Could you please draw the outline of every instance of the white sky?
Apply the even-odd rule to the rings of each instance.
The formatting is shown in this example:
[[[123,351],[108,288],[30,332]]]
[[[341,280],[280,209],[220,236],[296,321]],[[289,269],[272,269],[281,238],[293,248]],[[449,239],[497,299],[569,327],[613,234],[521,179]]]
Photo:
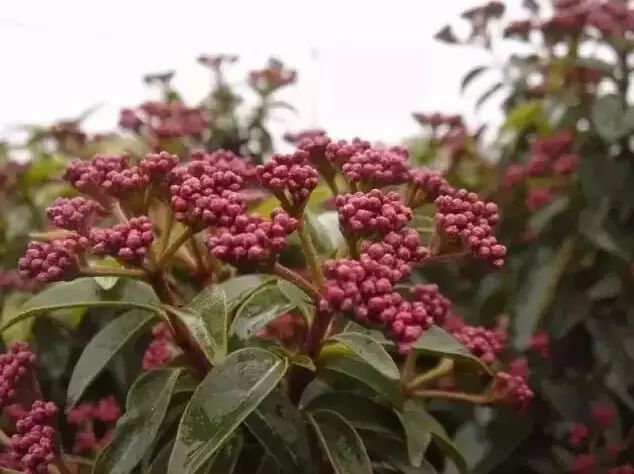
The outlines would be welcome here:
[[[435,110],[471,114],[473,96],[458,96],[459,81],[464,72],[488,59],[477,50],[444,46],[432,39],[434,32],[464,9],[483,2],[471,0],[265,0],[181,1],[118,0],[98,1],[76,0],[0,0],[0,136],[10,133],[14,125],[25,123],[47,123],[59,118],[72,117],[96,103],[104,104],[86,124],[91,130],[106,130],[114,128],[119,109],[152,97],[140,79],[144,73],[174,68],[177,72],[176,86],[187,91],[188,100],[197,100],[204,94],[210,76],[194,60],[199,53],[238,53],[242,58],[236,72],[260,66],[272,54],[299,69],[299,83],[283,96],[300,110],[298,117],[281,113],[275,129],[282,131],[320,125],[336,137],[360,136],[394,142],[418,130],[410,112]],[[518,14],[520,0],[508,0],[510,10]]]

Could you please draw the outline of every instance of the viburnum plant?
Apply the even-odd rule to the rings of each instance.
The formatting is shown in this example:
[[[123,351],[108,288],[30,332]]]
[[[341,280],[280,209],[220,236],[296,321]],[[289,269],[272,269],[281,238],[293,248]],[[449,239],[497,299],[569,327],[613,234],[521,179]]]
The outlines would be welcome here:
[[[467,472],[465,461],[441,423],[427,409],[436,400],[509,405],[514,414],[525,409],[534,395],[519,370],[504,364],[508,318],[501,314],[494,329],[467,325],[435,283],[423,279],[427,269],[460,259],[502,269],[506,251],[493,232],[499,218],[497,205],[463,189],[455,189],[434,170],[410,167],[404,147],[378,148],[363,140],[332,141],[320,131],[299,134],[296,152],[273,155],[259,167],[229,151],[200,152],[181,158],[168,152],[149,153],[136,162],[126,155],[98,155],[86,161],[74,160],[67,167],[63,177],[82,195],[54,200],[46,213],[53,227],[29,244],[19,263],[20,275],[41,290],[0,328],[3,332],[30,318],[73,308],[89,308],[93,312],[115,312],[115,316],[86,344],[69,378],[65,407],[56,406],[38,384],[36,355],[23,343],[17,343],[3,356],[0,384],[2,407],[19,406],[15,421],[4,424],[5,468],[30,473],[46,472],[52,466],[62,472],[166,472],[170,473],[227,472],[433,472],[447,463],[438,455],[443,451],[460,471]],[[98,378],[126,349],[151,332],[152,339],[137,366],[144,368],[128,390],[124,412],[112,434],[107,424],[119,416],[113,399],[92,403],[87,395]],[[83,456],[69,455],[69,440],[59,436],[60,412],[78,427],[74,450]],[[264,203],[249,203],[249,188],[265,188],[272,196]],[[328,216],[314,213],[322,206],[333,208],[339,226],[328,226]],[[267,207],[273,200],[278,205],[263,216],[251,209]]]
[[[506,114],[496,145],[501,152],[498,168],[498,187],[489,196],[500,204],[499,239],[509,248],[505,270],[485,276],[478,286],[453,297],[456,304],[475,302],[469,321],[486,321],[503,311],[511,317],[512,346],[518,358],[511,365],[522,368],[537,396],[529,410],[531,420],[477,417],[468,412],[456,434],[457,445],[474,446],[483,438],[490,444],[467,460],[474,472],[523,472],[548,473],[569,472],[578,474],[634,472],[632,452],[634,418],[633,379],[627,368],[632,364],[631,340],[634,329],[632,317],[632,248],[634,171],[631,137],[634,130],[630,90],[634,11],[630,2],[613,0],[602,1],[562,0],[547,6],[543,2],[525,1],[526,18],[505,20],[503,3],[493,1],[464,13],[472,33],[463,39],[447,26],[436,36],[445,42],[481,46],[499,56],[501,41],[516,41],[517,53],[501,64],[497,60],[471,70],[463,79],[463,89],[495,75],[500,78],[485,89],[478,102],[483,103],[496,94],[506,94],[502,105]]]

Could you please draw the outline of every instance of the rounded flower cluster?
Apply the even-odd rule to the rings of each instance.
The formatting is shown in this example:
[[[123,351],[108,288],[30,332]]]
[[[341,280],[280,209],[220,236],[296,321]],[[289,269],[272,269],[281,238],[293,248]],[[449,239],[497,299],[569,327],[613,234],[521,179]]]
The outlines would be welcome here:
[[[440,293],[438,285],[432,283],[430,284],[422,284],[414,285],[411,289],[413,300],[423,304],[427,312],[433,319],[435,324],[442,326],[445,322],[446,319],[452,308],[452,304],[450,300]]]
[[[259,165],[256,169],[257,175],[262,185],[276,192],[287,193],[291,204],[294,208],[301,208],[305,204],[318,183],[317,172],[312,166],[308,164],[308,153],[302,150],[298,150],[288,155],[276,154],[264,165]]]
[[[188,107],[181,102],[177,101],[166,102],[148,101],[133,109],[129,108],[122,109],[120,113],[119,124],[122,128],[138,133],[143,129],[159,139],[178,138],[189,136],[198,137],[204,132],[210,121],[207,113],[204,109],[197,107]]]
[[[203,161],[214,168],[221,171],[231,171],[239,176],[246,182],[252,181],[256,176],[256,169],[252,162],[248,159],[237,155],[229,150],[220,149],[209,153],[202,151],[196,151],[192,153],[192,160],[197,161]]]
[[[82,197],[75,197],[71,198],[56,198],[51,205],[46,211],[49,220],[56,226],[63,229],[72,230],[85,234],[95,219],[96,215],[105,213],[105,210],[101,204],[94,200]]]
[[[393,290],[393,270],[383,264],[383,259],[373,260],[371,252],[363,255],[360,261],[349,259],[329,260],[324,263],[323,268],[326,279],[324,297],[320,304],[321,311],[343,311],[352,314],[358,322],[365,325],[370,324],[385,328],[389,336],[395,340],[399,352],[404,353],[408,352],[413,342],[433,324],[433,319],[428,313],[422,302],[411,302],[403,300],[400,294]]]
[[[170,187],[171,203],[176,219],[182,221],[199,230],[210,225],[216,225],[227,226],[232,224],[235,217],[244,213],[245,207],[244,201],[238,192],[243,186],[243,178],[231,170],[220,170],[204,159],[198,159],[174,168],[170,174],[170,179],[172,183]]]
[[[367,270],[373,272],[396,282],[409,275],[415,265],[423,261],[429,254],[428,248],[422,245],[417,230],[405,228],[397,232],[391,232],[385,235],[381,241],[364,241],[361,246],[360,261]]]
[[[107,442],[111,431],[117,421],[121,415],[121,408],[116,399],[112,396],[105,396],[97,402],[82,402],[67,412],[66,418],[67,422],[77,428],[72,449],[75,454],[87,454],[92,452],[97,448]]]
[[[591,404],[590,411],[590,415],[593,421],[597,427],[603,431],[607,430],[612,426],[616,418],[616,414],[613,406],[609,404],[598,402]]]
[[[548,333],[544,330],[538,330],[533,333],[530,339],[529,344],[529,348],[537,353],[540,357],[544,358],[548,358],[550,355],[551,346],[550,348],[550,337]]]
[[[435,218],[436,226],[439,232],[453,240],[460,238],[464,244],[474,257],[480,258],[488,261],[494,266],[499,268],[503,266],[507,248],[500,244],[492,233],[492,229],[499,220],[497,204],[490,202],[483,202],[476,194],[460,189],[452,195],[444,195],[437,198],[435,202],[437,211]]]
[[[582,423],[573,423],[570,428],[568,432],[568,441],[571,446],[575,448],[579,448],[582,444],[588,437],[590,433],[588,426]]]
[[[335,203],[338,212],[340,225],[347,233],[359,235],[385,234],[402,229],[412,219],[412,212],[410,208],[401,202],[400,197],[396,192],[385,192],[376,188],[367,193],[362,192],[345,194],[337,196]]]
[[[493,385],[493,392],[496,398],[519,408],[524,408],[530,403],[534,396],[533,392],[528,385],[525,378],[519,376],[515,376],[503,371],[500,371],[495,374]]]
[[[15,270],[11,269],[7,269],[0,267],[0,290],[15,291],[23,291],[27,292],[32,291],[35,287],[32,282],[21,277],[19,272]]]
[[[588,453],[584,454],[581,454],[573,458],[568,466],[568,470],[570,474],[592,474],[595,470],[597,460],[594,454]]]
[[[107,194],[118,197],[120,197],[133,192],[142,190],[149,184],[149,179],[138,166],[131,166],[119,171],[111,171],[106,175],[106,179],[103,181],[102,186]]]
[[[334,165],[338,167],[342,166],[354,155],[365,151],[371,149],[371,144],[368,142],[355,137],[351,142],[343,140],[329,143],[326,148],[326,158]]]
[[[47,242],[33,241],[28,244],[25,254],[18,262],[18,266],[21,278],[39,283],[40,284],[59,281],[72,274],[77,270],[77,255],[81,249],[85,248],[88,244],[88,239],[75,233],[70,233],[66,237]]]
[[[464,325],[462,328],[451,332],[454,338],[471,351],[475,356],[479,358],[486,364],[490,364],[494,362],[498,354],[504,350],[506,342],[506,333],[497,328],[493,329],[489,329],[479,326]]]
[[[428,113],[416,112],[412,114],[414,118],[420,125],[426,126],[430,126],[434,128],[445,125],[450,128],[465,127],[461,115],[446,115],[439,113]]]
[[[118,224],[111,228],[96,228],[91,231],[91,237],[92,251],[97,255],[111,255],[131,264],[141,264],[146,255],[149,247],[154,239],[154,235],[151,222],[147,216],[139,216],[130,219],[128,222]]]
[[[28,344],[21,342],[17,342],[10,347],[9,352],[0,355],[0,408],[3,408],[15,399],[17,390],[22,380],[32,371],[35,360],[35,354],[29,350]]]
[[[380,187],[393,184],[399,184],[405,182],[409,179],[408,156],[407,151],[400,148],[394,149],[380,149],[373,148],[361,151],[354,154],[341,166],[341,170],[345,177],[351,182],[361,182]]]
[[[179,160],[178,156],[162,150],[160,153],[148,153],[140,160],[139,167],[140,171],[151,180],[158,182],[162,181],[174,167],[178,165]]]
[[[409,181],[415,189],[416,194],[421,194],[421,196],[414,196],[413,200],[417,205],[424,202],[432,202],[441,195],[452,195],[453,189],[443,177],[440,172],[423,167],[409,170]]]
[[[16,433],[10,438],[10,445],[12,456],[25,474],[48,474],[48,465],[55,459],[55,431],[52,425],[58,412],[57,406],[52,402],[46,402],[36,399],[27,415],[16,423]]]
[[[287,69],[281,61],[275,58],[270,58],[266,67],[260,70],[254,70],[249,73],[249,82],[251,86],[262,94],[267,94],[280,88],[291,84],[295,82],[297,77],[297,72],[294,70]]]
[[[280,209],[275,209],[271,214],[271,219],[267,220],[256,214],[248,215],[244,214],[237,217],[231,226],[218,229],[212,236],[207,239],[206,243],[212,255],[223,261],[237,265],[253,263],[268,260],[280,252],[287,244],[287,237],[297,229],[298,221]]]
[[[127,155],[95,155],[94,157],[86,161],[76,159],[70,162],[65,171],[63,178],[72,184],[78,190],[90,195],[101,194],[101,188],[109,172],[120,172],[127,167],[128,161]]]
[[[292,143],[294,143],[298,149],[305,151],[309,154],[309,161],[316,161],[318,158],[325,157],[327,147],[331,143],[331,139],[321,130],[308,130],[295,135],[294,134]]]
[[[272,339],[281,342],[286,348],[299,348],[302,342],[305,338],[306,330],[306,323],[304,318],[292,313],[284,313],[256,332],[258,337],[268,339]]]
[[[152,328],[152,340],[144,352],[142,363],[142,368],[146,371],[161,367],[169,363],[174,357],[176,353],[172,335],[170,328],[166,323],[159,323]]]

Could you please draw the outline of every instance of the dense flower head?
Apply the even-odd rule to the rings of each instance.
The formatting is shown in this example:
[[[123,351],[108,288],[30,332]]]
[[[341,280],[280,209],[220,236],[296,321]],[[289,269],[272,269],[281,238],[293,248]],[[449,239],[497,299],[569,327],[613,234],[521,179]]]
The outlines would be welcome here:
[[[148,153],[140,160],[139,167],[140,171],[151,180],[159,182],[164,179],[173,168],[178,165],[179,161],[178,156],[164,151],[157,153]]]
[[[210,225],[216,225],[227,226],[232,224],[235,217],[243,213],[245,208],[244,201],[238,192],[242,188],[244,180],[240,175],[230,170],[221,170],[210,163],[208,159],[202,157],[191,162],[175,167],[170,174],[171,186],[170,185],[171,203],[176,219],[200,229]]]
[[[74,232],[71,232],[64,237],[48,242],[33,241],[28,244],[24,256],[18,260],[18,266],[21,278],[42,284],[62,280],[76,273],[77,267],[77,254],[88,246],[88,239]]]
[[[399,148],[397,149],[385,149],[372,148],[365,150],[356,152],[341,166],[341,170],[345,177],[351,182],[361,182],[380,187],[392,184],[398,184],[406,182],[409,178],[408,153]]]
[[[340,167],[348,161],[354,154],[371,149],[371,144],[368,142],[359,138],[353,138],[350,142],[343,140],[329,143],[326,148],[326,158],[335,166]]]
[[[215,69],[220,68],[224,64],[230,64],[235,62],[239,59],[237,55],[227,54],[201,54],[197,59],[198,62],[203,65]]]
[[[128,159],[127,155],[96,155],[87,161],[76,159],[71,161],[66,168],[63,178],[72,184],[78,190],[90,194],[100,193],[100,189],[110,172],[122,172],[128,165]]]
[[[167,323],[162,322],[152,327],[152,340],[144,352],[142,363],[142,368],[146,371],[161,367],[167,364],[173,359],[176,354],[172,333]]]
[[[450,115],[442,114],[437,112],[433,113],[428,113],[416,112],[412,114],[415,120],[421,125],[426,126],[430,126],[434,128],[439,127],[444,125],[450,128],[461,128],[465,126],[462,118],[460,115]]]
[[[93,403],[87,402],[83,402],[78,404],[69,410],[66,415],[66,419],[69,424],[76,426],[81,426],[91,421],[95,416],[95,407]]]
[[[297,73],[295,70],[287,69],[281,61],[275,58],[271,58],[265,68],[258,70],[254,70],[249,73],[249,82],[253,88],[264,94],[294,83],[297,78]]]
[[[570,474],[591,474],[594,472],[597,462],[595,455],[590,453],[581,454],[572,459],[570,463],[568,468]]]
[[[237,216],[232,226],[218,228],[214,234],[207,239],[206,243],[212,255],[223,261],[237,265],[253,263],[261,261],[269,261],[277,255],[287,244],[287,237],[297,229],[298,221],[280,209],[276,209],[271,213],[270,220],[265,219],[257,214],[243,215]]]
[[[318,184],[317,171],[308,162],[309,154],[302,150],[298,150],[291,154],[275,154],[263,165],[259,165],[256,169],[257,176],[262,185],[276,192],[288,193],[291,205],[300,207],[307,202],[310,195]]]
[[[220,171],[231,171],[241,177],[245,182],[252,181],[256,176],[256,169],[251,160],[237,155],[229,150],[219,149],[212,152],[196,151],[192,152],[192,160],[199,161],[203,161]]]
[[[94,228],[91,232],[91,237],[92,251],[97,255],[110,255],[118,258],[128,263],[138,265],[143,261],[154,238],[151,222],[147,216],[132,217],[128,222],[118,224],[110,228]]]
[[[261,338],[272,339],[280,342],[285,346],[291,348],[299,348],[305,337],[306,331],[306,322],[304,318],[296,314],[290,313],[284,313],[256,332],[256,335]]]
[[[499,221],[498,208],[495,203],[480,200],[477,194],[461,189],[450,195],[442,195],[435,200],[436,210],[435,221],[437,230],[451,240],[461,239],[464,245],[474,257],[489,261],[493,266],[499,268],[503,266],[506,253],[506,247],[500,244],[492,233],[492,229]]]
[[[526,357],[517,357],[508,363],[506,370],[509,374],[527,379],[530,373],[529,369],[528,360]]]
[[[118,197],[122,197],[129,193],[144,190],[149,182],[148,176],[144,174],[138,166],[132,166],[119,171],[111,171],[106,175],[106,179],[102,182],[102,186],[107,194]]]
[[[423,261],[429,254],[428,248],[421,244],[420,236],[415,229],[405,228],[397,232],[391,232],[387,234],[379,241],[362,241],[360,261],[366,271],[375,273],[396,282],[411,274],[413,267]]]
[[[382,235],[402,229],[412,219],[412,210],[401,202],[399,194],[395,192],[385,192],[376,188],[367,193],[357,192],[337,196],[335,203],[338,212],[340,225],[349,234],[367,235],[376,234]]]
[[[596,425],[602,430],[606,430],[612,426],[616,418],[616,414],[613,406],[609,404],[600,402],[596,402],[591,405],[590,410],[590,414],[591,418]]]
[[[115,422],[121,417],[121,409],[119,404],[116,399],[112,396],[107,396],[100,399],[96,407],[95,412],[95,417],[99,420],[104,423],[108,423]]]
[[[134,109],[128,108],[124,108],[120,110],[118,124],[120,128],[130,130],[137,132],[143,123]]]
[[[423,198],[425,202],[433,202],[439,195],[452,195],[453,189],[439,171],[434,170],[424,167],[420,167],[409,170],[409,180],[412,185],[422,190],[424,195]]]
[[[445,322],[447,316],[450,312],[452,308],[452,304],[450,300],[440,293],[438,284],[430,283],[428,284],[420,284],[412,286],[410,290],[412,295],[412,299],[423,304],[427,312],[433,319],[435,324],[442,326]]]
[[[505,37],[510,37],[515,36],[522,37],[526,37],[529,33],[533,27],[532,20],[516,20],[510,22],[504,29],[503,33]]]
[[[571,446],[575,448],[579,448],[582,444],[588,437],[590,433],[588,426],[582,423],[573,423],[568,431],[568,442]]]
[[[99,215],[105,213],[104,207],[98,201],[79,196],[71,198],[56,198],[46,212],[49,219],[55,226],[64,229],[77,231],[85,234]]]
[[[55,431],[52,425],[58,412],[57,406],[52,402],[46,402],[42,400],[35,400],[27,416],[17,421],[16,426],[17,433],[10,438],[10,447],[12,456],[25,474],[48,474],[48,465],[55,459]]]
[[[179,138],[189,136],[198,137],[204,132],[210,121],[207,113],[202,107],[188,107],[180,101],[147,101],[134,109],[128,108],[121,110],[119,124],[122,128],[131,130],[138,133],[142,128],[160,138]]]
[[[297,146],[305,139],[312,139],[320,137],[327,137],[326,130],[318,128],[314,128],[312,129],[307,129],[296,132],[288,132],[284,134],[284,139],[288,142]]]
[[[35,354],[31,352],[28,345],[22,342],[18,342],[11,345],[8,352],[0,355],[0,408],[3,408],[15,399],[21,381],[28,377],[33,368],[35,360]]]
[[[464,325],[463,327],[452,332],[453,337],[470,350],[475,356],[479,358],[486,364],[491,364],[497,359],[497,355],[502,352],[505,348],[507,337],[506,332],[498,328],[490,329],[480,326],[476,326]]]
[[[76,454],[80,454],[89,453],[93,451],[98,445],[97,437],[93,429],[85,429],[75,433],[73,446],[71,451]]]
[[[525,378],[519,376],[515,376],[503,371],[500,371],[495,374],[493,385],[493,392],[496,398],[516,407],[521,409],[525,407],[530,403],[534,396],[533,392],[528,385]]]

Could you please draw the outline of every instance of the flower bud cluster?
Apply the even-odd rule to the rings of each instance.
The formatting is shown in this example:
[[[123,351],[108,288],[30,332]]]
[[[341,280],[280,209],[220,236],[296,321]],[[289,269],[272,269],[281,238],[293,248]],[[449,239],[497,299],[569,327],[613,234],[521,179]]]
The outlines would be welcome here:
[[[306,327],[305,319],[293,313],[284,313],[259,330],[256,334],[259,338],[272,339],[281,342],[286,348],[296,349],[301,347],[301,342],[305,339]]]
[[[101,204],[94,200],[80,196],[71,198],[56,198],[50,207],[46,209],[47,216],[52,223],[59,228],[76,231],[82,234],[86,234],[99,215],[105,214],[105,210]]]
[[[132,218],[127,222],[118,224],[111,228],[93,228],[91,232],[91,237],[92,251],[97,255],[111,255],[131,264],[140,265],[143,261],[154,238],[151,222],[147,216],[140,216]]]
[[[450,128],[464,128],[464,123],[460,115],[447,115],[439,113],[428,113],[416,112],[412,114],[414,118],[420,125],[435,128],[443,126]]]
[[[449,195],[453,194],[454,190],[442,176],[440,172],[424,167],[411,169],[409,172],[409,180],[410,184],[413,188],[412,192],[413,196],[412,199],[414,204],[418,205],[424,202],[432,202],[441,195]]]
[[[136,108],[125,108],[120,111],[119,126],[124,129],[138,133],[142,131],[146,131],[160,139],[191,137],[198,137],[203,134],[209,124],[209,118],[207,112],[199,107],[188,107],[179,101],[163,102],[150,101],[142,104]]]
[[[410,208],[401,202],[399,195],[395,192],[385,192],[378,189],[374,189],[365,194],[361,192],[345,194],[337,196],[335,203],[338,212],[340,225],[346,233],[359,236],[377,234],[382,235],[402,229],[412,219],[412,212]]]
[[[520,409],[524,408],[530,403],[534,396],[533,392],[528,385],[525,378],[519,376],[515,376],[503,371],[500,371],[495,374],[492,391],[496,398]]]
[[[89,243],[87,238],[72,232],[63,237],[49,242],[32,241],[28,244],[25,254],[18,262],[18,266],[21,278],[42,284],[62,280],[76,273],[78,268],[77,263],[77,256],[81,250],[85,249]]]
[[[252,162],[247,158],[243,158],[228,150],[220,149],[210,153],[202,151],[196,151],[192,153],[192,160],[197,161],[202,161],[214,168],[220,171],[231,171],[241,177],[245,183],[253,181],[256,177],[256,169]]]
[[[240,175],[230,170],[221,170],[211,164],[208,160],[203,157],[174,168],[170,174],[171,187],[170,185],[171,204],[176,219],[185,223],[197,229],[201,229],[207,226],[229,226],[237,216],[243,214],[245,209],[244,201],[238,192],[242,189],[244,180]]]
[[[476,326],[464,325],[463,327],[452,332],[453,337],[466,347],[477,357],[481,359],[484,364],[492,364],[496,359],[498,354],[502,352],[505,348],[507,337],[506,332],[498,328],[490,329],[480,326]]]
[[[11,456],[25,474],[48,474],[48,465],[55,459],[55,430],[52,425],[58,412],[57,406],[52,402],[46,402],[36,399],[27,415],[16,423],[16,433],[10,439]]]
[[[499,244],[491,229],[497,224],[499,219],[497,205],[492,202],[487,202],[480,200],[477,194],[461,189],[450,195],[443,195],[437,198],[435,202],[437,212],[435,216],[436,227],[438,232],[452,240],[460,239],[473,256],[490,262],[494,267],[499,268],[503,266],[507,248]]]
[[[399,231],[386,234],[380,241],[362,241],[360,260],[366,270],[387,278],[392,282],[396,282],[411,274],[414,266],[422,262],[429,254],[427,247],[423,246],[417,231],[410,228],[404,228]]]
[[[258,262],[269,261],[279,253],[287,244],[287,237],[297,229],[298,221],[280,209],[275,209],[271,214],[269,221],[256,214],[243,214],[237,217],[231,226],[218,228],[216,232],[207,239],[206,243],[212,255],[221,260],[236,265],[252,264]]]
[[[152,335],[153,339],[145,350],[142,362],[142,368],[147,371],[164,366],[170,362],[176,356],[176,349],[171,331],[167,323],[162,323],[155,325],[152,329]]]
[[[318,183],[317,172],[308,162],[309,153],[301,150],[297,150],[292,154],[285,155],[281,154],[274,154],[269,161],[263,165],[259,165],[256,169],[257,176],[263,186],[268,188],[277,193],[284,193],[289,201],[293,209],[302,209],[308,200],[312,191],[316,188]]]
[[[157,153],[148,153],[140,160],[139,167],[140,171],[150,180],[156,182],[161,182],[179,162],[178,156],[164,151]]]
[[[98,196],[102,194],[101,188],[109,172],[122,172],[128,165],[128,159],[127,155],[97,155],[86,161],[77,159],[70,162],[65,171],[63,178],[72,184],[76,189],[89,195]]]
[[[335,167],[340,168],[355,154],[371,149],[371,144],[368,142],[355,137],[353,140],[349,142],[344,140],[329,143],[326,147],[326,157]]]
[[[356,152],[341,166],[341,170],[344,176],[351,182],[360,182],[379,187],[407,182],[409,178],[409,171],[408,162],[409,156],[407,151],[401,148],[379,149],[375,148],[371,148],[366,150]]]
[[[452,304],[450,300],[441,293],[437,284],[429,283],[431,284],[422,284],[414,285],[410,290],[414,301],[421,302],[424,306],[428,314],[432,317],[435,324],[442,326],[447,318],[447,315],[452,311]]]
[[[138,166],[129,166],[120,171],[111,171],[106,175],[106,179],[102,182],[102,186],[107,194],[116,197],[124,197],[130,193],[141,191],[149,184],[149,177],[143,173]]]
[[[29,346],[25,343],[21,342],[17,342],[12,344],[8,352],[0,355],[0,408],[4,408],[12,401],[16,399],[17,391],[22,381],[32,374],[35,360],[35,354],[29,350]]]
[[[545,359],[550,357],[551,348],[550,341],[550,337],[548,333],[544,330],[538,330],[533,333],[529,341],[529,348],[541,357]]]
[[[35,289],[35,286],[32,281],[22,278],[17,270],[7,269],[0,267],[0,290],[23,292],[29,292]]]
[[[270,58],[266,67],[260,70],[254,70],[249,73],[249,83],[255,90],[264,95],[266,95],[278,89],[294,83],[297,78],[297,73],[295,70],[287,69],[281,61],[275,58]]]
[[[98,448],[106,444],[117,421],[121,416],[121,408],[116,399],[112,396],[105,396],[97,402],[82,402],[73,408],[67,413],[66,417],[68,424],[77,428],[72,449],[75,454],[89,454],[93,452]]]

